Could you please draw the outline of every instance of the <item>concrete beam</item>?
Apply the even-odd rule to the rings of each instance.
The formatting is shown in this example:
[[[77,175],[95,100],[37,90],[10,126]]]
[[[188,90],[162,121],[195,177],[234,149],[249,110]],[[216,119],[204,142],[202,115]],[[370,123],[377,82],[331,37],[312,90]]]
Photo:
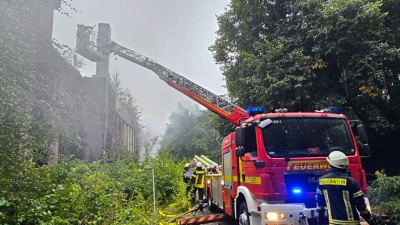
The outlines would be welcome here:
[[[109,24],[105,23],[99,23],[98,26],[98,38],[97,42],[99,45],[103,44],[107,44],[111,37],[111,28]],[[109,55],[107,55],[104,61],[100,61],[96,63],[96,77],[107,77],[109,73]]]

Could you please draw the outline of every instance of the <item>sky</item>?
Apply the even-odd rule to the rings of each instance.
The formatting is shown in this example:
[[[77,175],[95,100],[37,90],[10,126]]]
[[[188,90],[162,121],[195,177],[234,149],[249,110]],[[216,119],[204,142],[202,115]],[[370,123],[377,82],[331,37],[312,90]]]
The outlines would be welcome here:
[[[77,24],[92,26],[99,23],[109,23],[111,27],[111,39],[117,43],[136,52],[155,60],[160,64],[176,72],[218,95],[226,93],[219,66],[215,64],[212,54],[207,48],[214,43],[218,26],[216,16],[224,12],[230,0],[96,0],[71,1],[73,5],[80,13],[69,12],[70,18],[55,11],[53,30],[53,38],[57,39],[60,43],[69,45],[73,50],[76,46],[76,34]],[[122,86],[127,87],[132,93],[138,104],[142,109],[142,119],[150,136],[163,135],[170,115],[177,107],[178,102],[194,103],[194,102],[159,79],[156,74],[131,62],[117,56],[111,55],[110,60],[110,73],[119,73],[122,81]],[[81,71],[82,76],[91,76],[95,74],[95,63],[86,59],[86,65]]]

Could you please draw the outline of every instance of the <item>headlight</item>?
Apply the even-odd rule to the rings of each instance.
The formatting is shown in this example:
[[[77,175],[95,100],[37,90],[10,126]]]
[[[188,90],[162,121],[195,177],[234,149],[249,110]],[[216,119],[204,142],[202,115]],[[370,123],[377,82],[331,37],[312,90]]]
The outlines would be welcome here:
[[[221,185],[223,186],[224,185],[224,181],[222,179],[221,181]]]
[[[207,184],[210,184],[211,183],[210,180],[207,180]]]
[[[275,221],[280,220],[284,220],[285,218],[285,217],[284,213],[280,212],[265,212],[265,219],[268,220]]]

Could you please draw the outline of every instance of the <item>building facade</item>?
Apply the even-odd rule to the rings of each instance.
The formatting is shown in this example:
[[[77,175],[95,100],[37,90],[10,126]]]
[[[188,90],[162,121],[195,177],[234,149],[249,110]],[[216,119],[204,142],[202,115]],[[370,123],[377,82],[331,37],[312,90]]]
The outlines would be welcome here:
[[[94,115],[89,113],[85,114],[86,133],[83,137],[83,142],[86,143],[85,150],[85,161],[90,162],[95,160],[99,160],[102,156],[103,150],[107,153],[116,144],[122,144],[130,152],[134,154],[139,154],[140,136],[140,125],[129,112],[118,97],[109,80],[108,77],[100,77],[95,76],[91,77],[83,77],[76,85],[90,95],[93,100],[96,101],[97,110],[101,113]]]
[[[82,138],[84,145],[84,158],[86,162],[90,162],[101,159],[104,150],[106,152],[110,149],[117,143],[121,143],[132,153],[139,154],[140,128],[139,124],[124,106],[121,102],[112,86],[108,76],[109,72],[109,60],[97,62],[96,69],[96,75],[92,77],[82,77],[78,70],[66,61],[51,44],[52,39],[54,11],[61,7],[61,0],[45,0],[44,6],[38,9],[34,23],[34,30],[40,30],[40,34],[48,40],[49,44],[46,50],[51,52],[47,60],[43,63],[42,67],[44,71],[54,74],[55,84],[58,90],[65,89],[82,91],[89,95],[97,105],[100,114],[84,113],[84,118],[86,130]],[[52,155],[49,164],[57,164],[59,155],[59,141],[55,140],[50,145]],[[105,34],[109,37],[111,34],[110,26],[99,24],[99,31]],[[26,4],[36,4],[34,0]]]

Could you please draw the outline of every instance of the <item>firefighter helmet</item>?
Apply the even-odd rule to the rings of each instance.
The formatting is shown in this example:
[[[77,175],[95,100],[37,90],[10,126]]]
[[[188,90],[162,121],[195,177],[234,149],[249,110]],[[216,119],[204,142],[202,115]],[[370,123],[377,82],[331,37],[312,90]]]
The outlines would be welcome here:
[[[339,151],[335,151],[331,152],[327,158],[326,158],[330,165],[333,167],[341,169],[347,169],[349,162],[347,157],[343,152]]]
[[[215,169],[217,167],[215,165],[211,165],[210,168],[211,169]]]
[[[203,166],[201,162],[197,162],[196,165],[197,168],[202,168]]]
[[[190,166],[189,162],[188,164],[187,162],[184,167],[187,168],[191,167]]]

